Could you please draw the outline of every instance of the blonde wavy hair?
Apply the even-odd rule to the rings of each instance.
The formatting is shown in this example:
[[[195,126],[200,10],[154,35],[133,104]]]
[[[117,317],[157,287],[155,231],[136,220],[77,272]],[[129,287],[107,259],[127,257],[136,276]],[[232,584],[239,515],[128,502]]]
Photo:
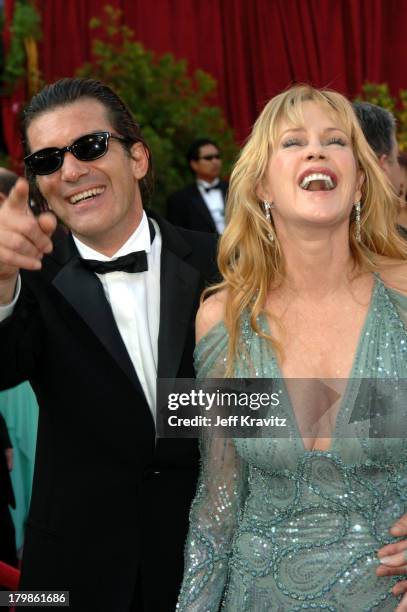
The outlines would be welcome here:
[[[396,226],[397,205],[396,198],[373,152],[366,141],[350,102],[336,91],[316,89],[309,85],[296,85],[270,100],[256,121],[251,134],[241,152],[231,175],[227,205],[228,224],[219,244],[218,263],[223,281],[208,290],[209,294],[226,288],[225,323],[229,336],[227,376],[232,374],[234,359],[237,353],[241,316],[244,311],[249,311],[251,328],[270,341],[279,353],[281,348],[273,338],[260,329],[257,320],[258,315],[264,311],[268,292],[282,282],[285,277],[284,256],[276,234],[273,241],[269,240],[270,226],[265,217],[263,205],[256,192],[265,174],[278,137],[281,122],[286,121],[295,125],[303,125],[302,107],[305,101],[316,102],[338,120],[350,139],[357,164],[365,176],[361,191],[361,242],[357,241],[355,235],[355,214],[351,215],[349,225],[349,240],[351,253],[357,270],[366,271],[378,269],[374,257],[378,255],[399,259],[407,259],[407,244],[399,235]]]

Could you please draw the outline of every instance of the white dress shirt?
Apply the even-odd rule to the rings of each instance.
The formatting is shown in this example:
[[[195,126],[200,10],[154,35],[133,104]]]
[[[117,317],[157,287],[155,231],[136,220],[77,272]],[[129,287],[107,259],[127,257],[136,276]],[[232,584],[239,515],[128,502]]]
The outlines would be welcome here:
[[[150,241],[150,232],[146,215],[143,211],[143,217],[137,229],[127,241],[112,257],[108,257],[91,248],[73,236],[77,248],[82,258],[103,261],[110,261],[134,251],[145,250],[147,254],[148,270],[140,273],[112,272],[97,275],[101,282],[107,299],[111,306],[116,323],[131,360],[135,369],[154,419],[156,418],[156,388],[158,353],[158,340],[160,316],[160,279],[161,235],[157,223],[152,219],[156,233],[152,245]],[[20,279],[19,281],[12,304],[0,306],[0,321],[11,315],[20,291]]]
[[[13,299],[11,303],[3,305],[0,305],[0,323],[10,316],[13,312],[15,306],[19,297],[21,289],[21,279],[19,275],[17,281],[17,282]]]
[[[218,185],[220,181],[217,177],[213,182],[209,183],[201,179],[197,179],[197,186],[207,206],[213,220],[218,233],[220,235],[224,232],[225,226],[225,215],[224,211],[225,207],[223,196],[221,189],[210,189],[210,191],[206,191],[207,188],[214,187]]]

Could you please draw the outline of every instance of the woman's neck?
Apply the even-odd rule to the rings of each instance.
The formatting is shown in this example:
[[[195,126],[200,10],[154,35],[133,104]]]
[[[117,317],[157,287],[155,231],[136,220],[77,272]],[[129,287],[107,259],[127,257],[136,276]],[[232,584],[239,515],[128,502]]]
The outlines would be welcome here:
[[[303,239],[299,236],[282,239],[282,246],[285,262],[285,277],[284,286],[296,292],[313,299],[318,299],[336,292],[342,288],[349,288],[352,275],[355,269],[348,242],[348,235],[344,241],[340,236],[332,233],[313,237],[313,239]]]

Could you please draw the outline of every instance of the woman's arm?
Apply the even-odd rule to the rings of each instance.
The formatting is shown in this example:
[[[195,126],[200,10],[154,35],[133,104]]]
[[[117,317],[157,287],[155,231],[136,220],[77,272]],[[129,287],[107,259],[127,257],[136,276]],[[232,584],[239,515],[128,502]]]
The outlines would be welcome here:
[[[247,480],[246,466],[237,453],[233,440],[216,437],[210,428],[203,428],[201,438],[201,471],[196,496],[191,507],[190,518],[190,527],[185,550],[185,572],[177,610],[184,612],[217,612],[223,597],[227,580],[228,563],[233,537],[244,498]],[[224,358],[227,348],[227,335],[225,330],[209,333],[223,319],[225,292],[219,292],[206,300],[200,307],[196,322],[196,334],[198,343],[205,336],[205,343],[198,348],[199,355],[197,377],[202,378],[223,378],[225,374],[225,363]]]
[[[177,608],[181,612],[218,612],[226,586],[229,557],[236,525],[245,495],[247,478],[245,465],[238,455],[232,439],[226,439],[209,436],[204,432],[201,444],[202,467],[196,495],[191,508],[190,517],[190,527],[186,545],[184,578]]]

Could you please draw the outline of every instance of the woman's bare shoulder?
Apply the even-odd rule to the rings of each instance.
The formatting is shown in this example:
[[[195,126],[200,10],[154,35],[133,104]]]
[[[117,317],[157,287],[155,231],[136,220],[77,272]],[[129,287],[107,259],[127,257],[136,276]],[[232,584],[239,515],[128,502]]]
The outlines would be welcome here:
[[[391,259],[389,258],[381,258],[378,262],[378,272],[382,281],[390,288],[395,290],[407,296],[407,261]]]
[[[196,318],[196,340],[197,342],[204,336],[224,318],[224,314],[227,295],[227,290],[224,289],[209,296],[199,307]]]

